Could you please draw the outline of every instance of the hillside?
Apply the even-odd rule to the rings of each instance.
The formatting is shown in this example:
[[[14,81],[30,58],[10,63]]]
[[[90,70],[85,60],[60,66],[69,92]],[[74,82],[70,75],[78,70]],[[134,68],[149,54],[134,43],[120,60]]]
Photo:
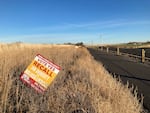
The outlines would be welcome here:
[[[113,44],[109,45],[109,44],[106,46],[114,47],[127,48],[150,48],[150,42],[148,41],[146,42],[131,42],[127,43]]]
[[[38,45],[24,44],[20,43],[18,44],[6,44],[0,45],[0,54],[1,58],[0,63],[0,112],[7,113],[17,112],[24,113],[50,112],[51,113],[72,113],[76,110],[80,110],[84,113],[140,113],[144,112],[142,106],[142,102],[138,102],[142,100],[137,97],[137,92],[133,90],[135,88],[128,88],[128,85],[124,86],[118,79],[112,77],[105,69],[102,64],[95,61],[86,48],[77,46],[69,45]],[[51,60],[62,67],[62,69],[53,83],[43,95],[35,92],[32,88],[28,87],[22,83],[19,79],[21,72],[23,72],[34,57],[38,53],[42,55]]]

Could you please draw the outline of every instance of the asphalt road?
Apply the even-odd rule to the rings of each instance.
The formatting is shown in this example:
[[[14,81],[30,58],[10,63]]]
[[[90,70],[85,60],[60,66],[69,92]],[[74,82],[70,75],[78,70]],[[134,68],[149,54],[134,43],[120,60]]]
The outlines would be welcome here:
[[[130,85],[133,84],[133,85],[138,87],[138,91],[139,95],[142,94],[144,95],[144,108],[148,110],[150,113],[150,65],[143,64],[132,59],[128,57],[124,56],[118,56],[113,54],[100,51],[94,49],[88,48],[88,49],[90,52],[94,57],[97,61],[101,62],[108,71],[114,75],[120,76],[121,79],[124,84],[128,83],[126,82],[128,81]]]

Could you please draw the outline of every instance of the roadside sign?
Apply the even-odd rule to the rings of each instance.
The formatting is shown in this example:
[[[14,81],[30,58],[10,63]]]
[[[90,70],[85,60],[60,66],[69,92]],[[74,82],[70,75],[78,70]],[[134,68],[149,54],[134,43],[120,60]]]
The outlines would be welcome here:
[[[20,77],[20,79],[24,82],[28,84],[37,91],[42,93],[42,92],[46,91],[46,90],[48,87],[52,82],[53,81],[60,70],[60,66],[57,65],[47,59],[42,56],[43,55],[38,54],[27,68],[22,74]]]

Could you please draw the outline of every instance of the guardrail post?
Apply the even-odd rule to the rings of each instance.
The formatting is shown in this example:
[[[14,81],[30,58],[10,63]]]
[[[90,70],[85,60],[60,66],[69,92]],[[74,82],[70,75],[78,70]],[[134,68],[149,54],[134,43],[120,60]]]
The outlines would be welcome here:
[[[101,47],[101,51],[103,51],[103,47]]]
[[[120,55],[120,51],[118,46],[117,49],[117,55]]]
[[[146,50],[142,49],[142,63],[146,62],[145,61],[145,51]]]
[[[109,51],[109,47],[107,47],[106,50],[107,54]]]

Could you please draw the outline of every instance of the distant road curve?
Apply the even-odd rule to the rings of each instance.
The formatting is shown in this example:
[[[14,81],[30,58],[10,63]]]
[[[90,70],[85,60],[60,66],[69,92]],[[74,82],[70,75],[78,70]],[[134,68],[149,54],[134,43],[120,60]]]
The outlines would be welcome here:
[[[133,61],[133,60],[128,57],[122,56],[117,56],[113,54],[108,53],[100,51],[90,48],[88,48],[89,51],[96,60],[101,62],[108,71],[113,74],[120,76],[121,80],[122,78],[123,83],[127,83],[128,80],[130,84],[133,84],[138,87],[139,94],[143,94],[144,96],[144,106],[150,113],[150,65],[148,65]]]

